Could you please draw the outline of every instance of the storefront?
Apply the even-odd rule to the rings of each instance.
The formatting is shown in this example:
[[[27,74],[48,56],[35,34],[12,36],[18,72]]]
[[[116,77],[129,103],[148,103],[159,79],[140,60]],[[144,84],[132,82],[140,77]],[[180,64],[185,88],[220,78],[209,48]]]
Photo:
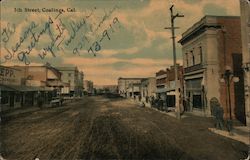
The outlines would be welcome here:
[[[186,101],[187,107],[186,105],[188,111],[192,111],[194,110],[199,111],[203,111],[204,107],[204,102],[203,100],[204,98],[202,86],[202,78],[196,78],[194,79],[186,80]]]

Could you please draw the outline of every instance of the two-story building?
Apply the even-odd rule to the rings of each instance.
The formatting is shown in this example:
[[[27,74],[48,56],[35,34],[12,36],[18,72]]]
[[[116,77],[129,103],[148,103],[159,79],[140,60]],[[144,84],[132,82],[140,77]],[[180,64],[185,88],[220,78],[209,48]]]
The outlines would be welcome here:
[[[166,83],[165,88],[166,86],[166,105],[169,107],[175,107],[176,102],[175,104],[176,98],[175,99],[176,94],[175,91],[176,87],[175,80],[175,71],[174,66],[170,66],[170,68],[167,68],[166,73],[167,71]],[[178,75],[177,80],[178,95],[176,96],[179,96],[179,103],[182,107],[183,93],[183,67],[179,65],[177,65],[177,71]]]
[[[61,90],[68,85],[62,82],[61,81],[61,72],[54,67],[47,63],[48,64],[37,66],[12,66],[16,69],[18,69],[22,71],[23,82],[26,87],[37,87],[36,91],[42,92],[42,96],[44,97],[45,102],[49,103],[52,99],[52,98],[57,96],[61,94]],[[36,101],[36,94],[33,94],[29,96],[34,98]]]
[[[63,91],[63,94],[69,94],[71,96],[81,96],[83,93],[83,83],[84,75],[82,71],[79,71],[77,67],[56,67],[61,73],[61,81],[69,84],[69,88],[68,89]]]
[[[126,97],[131,97],[131,98],[135,96],[135,95],[139,96],[140,92],[140,84],[143,79],[146,79],[144,78],[124,78],[120,77],[118,80],[118,92],[121,96]]]
[[[167,72],[166,70],[161,70],[157,72],[156,73],[156,94],[157,98],[159,98],[165,101],[166,101],[166,94],[167,90],[166,86]]]
[[[164,106],[171,107],[175,107],[175,93],[176,86],[175,81],[175,71],[173,66],[171,66],[165,70],[161,70],[156,73],[156,84],[157,90],[156,88],[157,97],[164,101]],[[182,93],[183,89],[182,72],[183,68],[178,63],[177,65],[177,74],[178,72],[177,83],[178,93],[180,93],[176,96],[181,96],[183,92]],[[178,98],[181,100],[183,99]],[[182,102],[179,103],[182,104]]]
[[[141,102],[145,104],[145,106],[150,107],[151,107],[153,97],[156,97],[156,78],[154,77],[150,77],[148,78],[147,78],[141,81],[140,88]]]
[[[244,123],[244,117],[243,113],[244,109],[244,96],[242,91],[244,88],[243,73],[241,68],[242,64],[240,25],[240,18],[232,16],[205,16],[185,32],[182,35],[180,42],[182,46],[184,73],[184,96],[188,103],[188,110],[201,115],[211,115],[211,109],[209,101],[214,97],[218,99],[223,107],[225,117],[236,117]],[[232,76],[239,77],[239,83],[234,83]],[[229,80],[225,77],[227,73],[231,73]]]

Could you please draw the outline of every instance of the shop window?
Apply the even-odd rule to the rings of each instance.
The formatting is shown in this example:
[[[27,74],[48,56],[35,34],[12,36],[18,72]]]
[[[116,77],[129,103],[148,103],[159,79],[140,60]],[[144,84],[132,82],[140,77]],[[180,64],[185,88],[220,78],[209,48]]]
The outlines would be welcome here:
[[[20,94],[16,94],[15,97],[15,102],[20,102],[21,100],[21,95]]]

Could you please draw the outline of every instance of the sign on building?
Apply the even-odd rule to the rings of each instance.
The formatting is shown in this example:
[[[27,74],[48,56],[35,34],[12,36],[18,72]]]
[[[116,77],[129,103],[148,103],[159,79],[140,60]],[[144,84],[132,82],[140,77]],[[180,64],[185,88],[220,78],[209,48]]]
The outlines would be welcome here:
[[[21,85],[21,71],[10,67],[0,66],[0,84],[7,85]]]

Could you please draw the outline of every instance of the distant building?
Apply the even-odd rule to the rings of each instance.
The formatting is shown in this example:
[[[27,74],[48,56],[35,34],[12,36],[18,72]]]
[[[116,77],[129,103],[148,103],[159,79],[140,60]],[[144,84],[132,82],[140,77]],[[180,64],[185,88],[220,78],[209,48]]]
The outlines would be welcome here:
[[[82,71],[79,71],[77,67],[56,67],[61,73],[62,75],[62,79],[61,77],[62,82],[70,84],[69,85],[69,89],[68,91],[64,91],[64,94],[69,94],[71,96],[82,96],[83,92],[83,85],[84,75]]]
[[[77,95],[82,96],[83,96],[84,86],[84,75],[83,71],[80,71],[78,76],[78,80],[77,87],[78,85],[77,91]]]
[[[121,78],[121,76],[118,80],[118,92],[121,96],[126,97],[131,97],[131,98],[135,96],[135,95],[139,96],[140,92],[140,91],[139,87],[142,80],[146,78]]]
[[[141,94],[141,102],[145,104],[145,106],[151,107],[153,97],[157,96],[156,95],[156,78],[154,77],[151,77],[147,78],[141,81],[140,92],[141,92],[140,96]]]
[[[242,64],[240,24],[240,18],[231,16],[205,16],[185,32],[182,35],[180,42],[182,46],[184,73],[184,97],[187,103],[186,109],[195,113],[203,115],[211,115],[210,101],[212,97],[218,98],[224,110],[224,115],[226,118],[230,117],[230,112],[231,110],[231,116],[238,118],[243,124],[245,120],[244,109],[244,93],[242,92],[244,89],[243,72],[241,68]],[[224,75],[226,70],[231,69],[234,75],[235,76],[239,77],[239,82],[235,83],[230,79],[230,92],[227,91],[227,87]],[[230,109],[229,104],[231,104],[231,109]],[[229,99],[229,92],[231,97]]]
[[[245,88],[244,86],[245,94],[245,105],[246,121],[248,126],[250,126],[250,1],[248,0],[240,0],[241,16],[241,27],[242,45],[243,62],[244,76],[244,82]]]
[[[175,81],[175,73],[174,66],[169,67],[171,68],[167,68],[166,73],[167,71],[166,84],[166,103],[167,107],[175,107],[175,100],[176,102],[175,93],[176,86]],[[183,101],[183,67],[179,65],[177,65],[178,78],[177,81],[178,94],[180,102],[179,103],[181,106],[181,110],[183,110],[182,105]]]
[[[159,98],[164,101],[164,106],[171,107],[175,107],[175,85],[176,87],[175,80],[175,71],[173,66],[170,67],[165,70],[161,70],[156,73],[156,85],[157,89],[156,92],[157,98]],[[183,85],[182,75],[183,67],[177,64],[178,78],[177,82],[178,82],[177,86],[178,86],[179,95],[177,96],[181,96],[182,95]],[[181,102],[180,104],[182,104]]]
[[[88,94],[94,94],[94,85],[92,81],[88,80],[84,80],[84,92]]]
[[[116,85],[106,85],[102,86],[102,87],[105,92],[106,93],[110,93],[117,94],[118,92],[118,86]]]
[[[157,72],[156,73],[156,89],[157,87],[156,92],[157,94],[156,95],[157,97],[155,98],[159,99],[159,98],[165,101],[166,99],[166,95],[167,89],[166,85],[168,84],[166,83],[167,77],[167,71],[165,70],[161,70]]]

